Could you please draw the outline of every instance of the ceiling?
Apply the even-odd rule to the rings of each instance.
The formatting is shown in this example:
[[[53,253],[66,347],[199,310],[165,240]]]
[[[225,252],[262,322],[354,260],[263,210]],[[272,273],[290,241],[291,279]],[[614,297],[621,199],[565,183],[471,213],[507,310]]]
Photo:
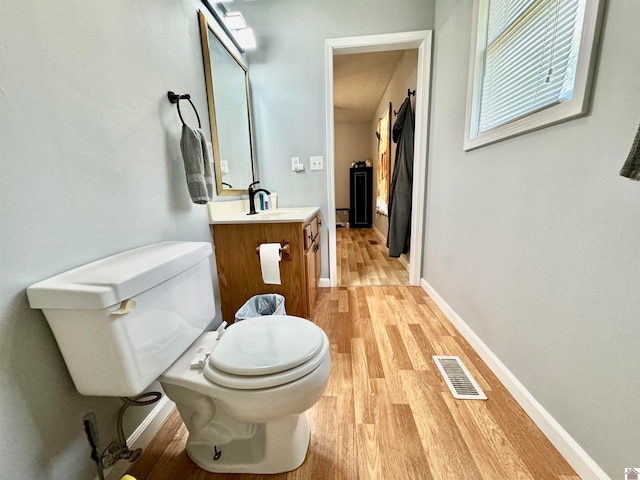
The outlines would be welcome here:
[[[334,123],[369,123],[375,114],[381,98],[404,52],[403,50],[343,55],[337,55],[333,57],[334,63]]]

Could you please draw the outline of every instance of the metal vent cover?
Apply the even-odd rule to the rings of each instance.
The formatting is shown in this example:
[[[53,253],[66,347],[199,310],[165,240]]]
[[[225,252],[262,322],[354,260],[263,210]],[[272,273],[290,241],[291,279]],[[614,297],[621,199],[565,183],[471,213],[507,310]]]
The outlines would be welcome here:
[[[487,397],[461,361],[459,357],[455,356],[432,356],[454,398],[460,399],[477,400],[487,400]]]

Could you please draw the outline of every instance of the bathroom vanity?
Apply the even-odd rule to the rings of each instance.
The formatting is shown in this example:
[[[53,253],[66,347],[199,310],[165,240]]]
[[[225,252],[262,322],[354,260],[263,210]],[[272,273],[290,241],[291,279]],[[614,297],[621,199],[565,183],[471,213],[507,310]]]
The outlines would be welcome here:
[[[217,204],[210,204],[210,221],[214,244],[221,297],[222,318],[230,323],[234,320],[236,312],[251,296],[268,293],[278,293],[285,297],[286,314],[310,318],[318,286],[320,271],[320,230],[319,211],[318,207],[284,208],[264,211],[254,215],[246,215],[246,211],[212,213]],[[259,253],[259,246],[266,243],[279,243],[284,247],[282,260],[279,262],[281,285],[264,284],[262,276]]]

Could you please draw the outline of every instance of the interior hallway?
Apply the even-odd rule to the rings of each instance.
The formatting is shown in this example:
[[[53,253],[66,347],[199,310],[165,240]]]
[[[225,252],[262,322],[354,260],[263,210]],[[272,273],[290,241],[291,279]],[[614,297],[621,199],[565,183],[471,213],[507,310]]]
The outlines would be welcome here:
[[[336,228],[336,238],[338,286],[392,285],[409,285],[408,272],[406,268],[398,258],[389,258],[385,240],[375,232],[374,228]]]
[[[331,343],[332,371],[327,389],[317,404],[307,412],[312,432],[307,458],[298,470],[281,475],[213,474],[199,469],[189,459],[184,450],[187,432],[175,410],[151,443],[128,471],[139,480],[290,479],[383,479],[387,480],[464,478],[494,480],[526,479],[531,480],[580,480],[575,473],[420,287],[367,287],[320,288],[313,321],[326,331]],[[488,397],[487,401],[454,400],[431,359],[431,355],[458,355]]]

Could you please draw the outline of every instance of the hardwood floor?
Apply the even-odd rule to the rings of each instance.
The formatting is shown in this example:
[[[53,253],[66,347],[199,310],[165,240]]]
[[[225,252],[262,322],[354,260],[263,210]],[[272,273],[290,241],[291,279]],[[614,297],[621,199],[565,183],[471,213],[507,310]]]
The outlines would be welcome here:
[[[398,259],[389,257],[385,240],[378,236],[372,228],[337,228],[336,233],[336,238],[338,285],[343,286],[376,285],[409,285],[407,268]]]
[[[299,469],[285,474],[267,476],[215,474],[201,470],[187,458],[184,447],[188,433],[175,411],[129,471],[137,480],[292,479],[379,479],[390,480],[423,479],[484,479],[579,480],[575,473],[420,287],[384,287],[368,286],[319,289],[313,320],[326,332],[331,342],[332,370],[328,386],[323,396],[307,413],[312,432],[307,458]],[[487,395],[488,401],[454,400],[431,359],[431,355],[458,355]]]

